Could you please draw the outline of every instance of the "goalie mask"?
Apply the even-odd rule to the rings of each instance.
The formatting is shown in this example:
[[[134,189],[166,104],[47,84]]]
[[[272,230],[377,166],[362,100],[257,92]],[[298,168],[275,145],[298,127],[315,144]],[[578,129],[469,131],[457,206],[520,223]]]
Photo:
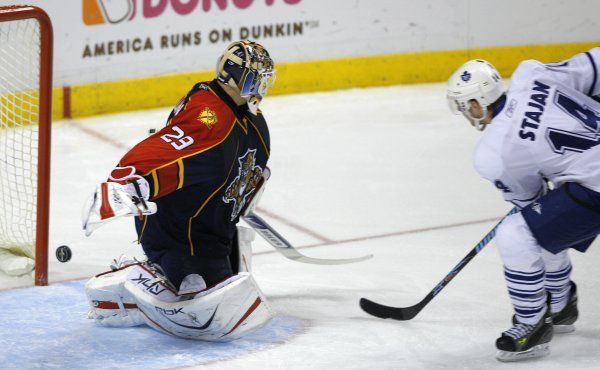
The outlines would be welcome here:
[[[484,129],[486,124],[481,121],[487,116],[488,107],[495,102],[503,95],[504,91],[502,84],[502,79],[495,67],[485,60],[478,59],[469,61],[456,70],[449,79],[447,85],[447,100],[451,111],[455,114],[464,114],[470,121],[473,126],[480,131]],[[469,102],[473,100],[477,101],[483,110],[478,118],[472,115]]]
[[[249,102],[249,106],[258,104],[266,95],[269,88],[272,87],[275,81],[275,74],[274,63],[266,49],[261,45],[255,42],[249,41],[238,41],[229,45],[223,54],[217,59],[216,74],[216,78],[220,81],[230,86]]]

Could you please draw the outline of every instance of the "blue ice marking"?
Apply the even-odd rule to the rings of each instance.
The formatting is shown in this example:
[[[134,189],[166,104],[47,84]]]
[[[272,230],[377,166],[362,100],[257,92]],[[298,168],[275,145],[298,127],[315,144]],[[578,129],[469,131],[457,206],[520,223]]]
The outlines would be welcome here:
[[[41,287],[0,291],[0,369],[149,369],[181,367],[234,358],[282,343],[301,331],[304,325],[302,320],[290,317],[277,317],[261,329],[241,339],[227,343],[218,343],[179,339],[156,331],[146,326],[127,328],[105,328],[86,318],[88,307],[83,286],[85,281],[76,281]]]

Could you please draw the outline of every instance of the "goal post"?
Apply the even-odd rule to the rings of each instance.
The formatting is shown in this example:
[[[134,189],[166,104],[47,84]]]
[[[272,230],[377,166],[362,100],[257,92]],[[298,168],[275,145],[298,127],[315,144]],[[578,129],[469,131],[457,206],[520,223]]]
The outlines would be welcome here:
[[[0,247],[0,260],[8,255],[31,258],[35,261],[35,285],[48,285],[48,257],[50,169],[51,117],[53,40],[52,26],[49,16],[40,8],[33,6],[0,6]]]

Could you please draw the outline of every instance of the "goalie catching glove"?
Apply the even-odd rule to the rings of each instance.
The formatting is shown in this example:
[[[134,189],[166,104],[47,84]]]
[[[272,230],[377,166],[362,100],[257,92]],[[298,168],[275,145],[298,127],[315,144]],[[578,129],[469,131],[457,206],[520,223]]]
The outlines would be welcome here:
[[[155,203],[147,200],[149,197],[149,183],[143,178],[135,173],[135,167],[117,167],[110,175],[108,181],[97,185],[96,190],[88,200],[83,210],[83,228],[87,237],[95,230],[107,222],[125,216],[139,216],[150,215],[156,213],[157,207]]]

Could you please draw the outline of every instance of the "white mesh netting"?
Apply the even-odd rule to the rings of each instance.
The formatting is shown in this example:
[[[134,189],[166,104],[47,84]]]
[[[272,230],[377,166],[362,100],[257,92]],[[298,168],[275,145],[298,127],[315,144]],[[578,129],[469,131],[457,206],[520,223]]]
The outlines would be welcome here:
[[[0,248],[8,249],[12,252],[34,258],[35,252],[37,177],[37,165],[39,100],[40,44],[40,27],[35,19],[0,22]]]

